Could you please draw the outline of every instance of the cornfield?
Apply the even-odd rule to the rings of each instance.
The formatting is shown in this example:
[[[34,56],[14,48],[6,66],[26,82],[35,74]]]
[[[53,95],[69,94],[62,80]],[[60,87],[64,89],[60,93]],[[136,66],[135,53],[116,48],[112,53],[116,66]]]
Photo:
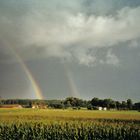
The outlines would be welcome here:
[[[140,121],[133,121],[113,120],[97,120],[93,121],[68,121],[40,122],[35,122],[37,121],[31,122],[13,122],[6,124],[8,123],[0,123],[0,140],[139,140],[140,138]]]
[[[122,119],[102,119],[104,118],[88,120],[79,118],[66,120],[63,118],[55,119],[49,119],[44,117],[42,120],[41,116],[41,114],[39,119],[34,119],[36,118],[35,116],[31,119],[28,120],[26,117],[30,117],[26,115],[21,118],[16,116],[15,119],[11,119],[9,122],[6,117],[1,120],[0,125],[0,140],[140,140],[140,120]],[[0,118],[1,118],[5,116],[1,115]],[[13,117],[14,118],[15,117],[11,115],[11,117]]]

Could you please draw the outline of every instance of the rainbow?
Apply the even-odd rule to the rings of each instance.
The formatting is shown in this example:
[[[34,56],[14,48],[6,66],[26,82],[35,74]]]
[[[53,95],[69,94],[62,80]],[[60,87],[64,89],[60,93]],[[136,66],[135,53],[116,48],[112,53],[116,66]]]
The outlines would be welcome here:
[[[28,78],[30,80],[31,84],[32,85],[35,92],[36,98],[39,99],[43,99],[43,96],[40,88],[35,80],[33,76],[29,70],[28,68],[23,61],[20,60],[20,64],[21,64],[24,70],[25,71]],[[18,58],[18,60],[19,60],[19,59]]]
[[[24,70],[32,86],[35,93],[36,98],[39,99],[43,99],[42,91],[41,90],[39,86],[34,78],[32,74],[24,62],[20,56],[16,51],[14,48],[9,45],[8,44],[7,42],[6,45],[10,50],[11,50],[13,54],[16,58]]]
[[[64,65],[65,74],[67,79],[70,92],[72,97],[76,97],[80,98],[80,94],[77,87],[75,83],[72,75],[69,69]]]

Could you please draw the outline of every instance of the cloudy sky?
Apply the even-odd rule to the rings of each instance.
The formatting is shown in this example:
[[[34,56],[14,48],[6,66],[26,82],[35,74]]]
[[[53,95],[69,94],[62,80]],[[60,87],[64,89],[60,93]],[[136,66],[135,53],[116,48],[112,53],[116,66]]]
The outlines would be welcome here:
[[[43,97],[46,99],[62,99],[69,96],[74,96],[85,99],[91,99],[92,97],[105,98],[110,98],[121,101],[130,98],[136,101],[140,101],[140,24],[140,0],[134,0],[85,0],[25,0],[21,1],[17,0],[0,0],[0,96],[4,98],[37,98],[34,92],[34,89],[27,73],[23,67],[23,62],[26,67],[42,91]]]

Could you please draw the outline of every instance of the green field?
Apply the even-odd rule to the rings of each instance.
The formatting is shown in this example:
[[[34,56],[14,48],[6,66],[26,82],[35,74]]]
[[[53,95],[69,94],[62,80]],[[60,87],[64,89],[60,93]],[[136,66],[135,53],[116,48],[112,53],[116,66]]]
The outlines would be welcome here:
[[[86,120],[103,119],[114,119],[131,120],[140,120],[140,112],[136,111],[99,111],[81,110],[76,110],[68,109],[64,110],[50,109],[0,109],[0,120],[7,121],[11,121],[16,119],[18,121],[27,121],[31,120],[33,121],[38,120],[42,121],[55,120],[64,120],[62,119],[69,120]]]
[[[115,140],[140,140],[140,112],[132,111],[100,111],[78,110],[74,110],[70,109],[64,110],[42,109],[0,109],[0,140],[29,140],[31,139],[36,140],[58,140],[86,140],[110,140],[108,139]]]

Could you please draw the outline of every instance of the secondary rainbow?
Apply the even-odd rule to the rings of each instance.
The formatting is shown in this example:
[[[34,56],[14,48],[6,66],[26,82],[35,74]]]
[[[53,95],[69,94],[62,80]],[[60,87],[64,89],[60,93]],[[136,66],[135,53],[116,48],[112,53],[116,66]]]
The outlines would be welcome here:
[[[80,98],[80,94],[77,87],[73,77],[69,69],[64,65],[64,71],[68,82],[68,86],[71,94],[73,97],[77,97]]]

